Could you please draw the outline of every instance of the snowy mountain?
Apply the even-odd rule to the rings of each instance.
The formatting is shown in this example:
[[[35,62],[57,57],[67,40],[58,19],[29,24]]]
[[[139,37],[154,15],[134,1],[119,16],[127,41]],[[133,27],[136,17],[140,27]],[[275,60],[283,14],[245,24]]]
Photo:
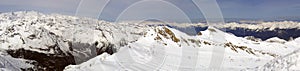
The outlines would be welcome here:
[[[206,29],[197,33],[197,35],[191,35],[169,26],[149,24],[145,22],[141,23],[115,23],[87,18],[83,18],[54,14],[48,15],[30,11],[28,12],[23,12],[1,13],[0,16],[0,55],[0,66],[2,70],[43,70],[90,71],[132,70],[208,70],[218,68],[225,70],[255,70],[267,68],[269,69],[278,70],[278,67],[286,67],[279,65],[284,63],[294,69],[285,69],[288,70],[293,70],[299,66],[299,56],[298,58],[300,46],[300,38],[288,41],[274,37],[265,41],[259,40],[258,42],[255,38],[243,37],[238,37],[233,34],[227,33],[210,26]],[[218,63],[216,58],[221,58]],[[279,63],[275,61],[282,61]]]
[[[202,35],[194,36],[189,36],[175,29],[162,27],[158,27],[146,33],[151,33],[141,38],[137,41],[121,48],[120,51],[112,55],[103,54],[92,59],[79,65],[74,65],[68,66],[65,70],[69,71],[78,70],[80,71],[85,70],[150,70],[156,69],[161,70],[175,70],[179,69],[188,70],[205,70],[209,69],[210,62],[213,49],[218,47],[225,48],[224,58],[222,66],[221,66],[223,70],[240,70],[254,67],[263,65],[274,58],[276,58],[287,54],[299,48],[298,43],[289,42],[283,43],[271,43],[266,41],[260,42],[251,41],[244,38],[236,37],[233,35],[225,33],[216,29],[211,30],[217,30],[217,32],[209,30],[201,31]],[[175,37],[181,37],[177,39],[180,41],[174,41],[176,40],[169,37],[164,37],[161,33],[154,31],[158,29],[162,30],[167,29],[175,33]],[[217,36],[221,34],[225,34],[225,39],[223,40],[212,38],[212,36]],[[151,62],[151,57],[155,59],[161,59],[164,61],[155,61]],[[184,60],[193,60],[193,58],[198,60],[192,61],[197,63],[192,63]],[[182,63],[187,63],[189,64],[183,64],[188,67],[178,67]],[[137,64],[131,64],[135,61],[131,61],[130,57],[135,59]],[[125,56],[128,51],[133,52]],[[149,61],[150,58],[150,62],[148,64],[147,60]],[[165,50],[160,52],[159,50]],[[185,50],[189,50],[186,53]],[[129,60],[122,60],[127,59]]]
[[[143,31],[147,29],[147,27],[140,26],[122,25],[118,25],[110,23],[104,21],[100,21],[92,19],[84,18],[80,18],[68,16],[59,15],[55,14],[51,15],[45,15],[40,13],[34,12],[14,12],[12,13],[4,13],[0,15],[1,23],[1,30],[0,34],[1,46],[1,50],[5,51],[10,55],[15,58],[22,58],[30,60],[35,60],[36,62],[31,64],[35,65],[36,69],[41,69],[50,70],[54,69],[59,70],[63,70],[65,65],[80,63],[89,59],[95,56],[104,52],[111,54],[115,52],[121,46],[125,45],[129,42],[137,41],[137,37],[143,36]]]

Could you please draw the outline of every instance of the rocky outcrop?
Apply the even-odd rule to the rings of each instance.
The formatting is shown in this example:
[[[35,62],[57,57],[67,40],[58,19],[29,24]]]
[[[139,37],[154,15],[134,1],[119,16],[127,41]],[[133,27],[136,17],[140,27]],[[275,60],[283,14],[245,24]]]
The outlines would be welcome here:
[[[70,54],[65,54],[61,52],[62,51],[55,53],[57,54],[47,54],[41,53],[34,51],[26,50],[22,48],[23,49],[11,50],[7,50],[8,55],[9,54],[13,57],[17,58],[21,58],[29,60],[33,60],[37,62],[32,62],[31,64],[35,66],[33,68],[23,69],[26,70],[30,70],[47,71],[53,71],[53,70],[57,71],[61,71],[63,70],[65,66],[72,64],[75,64],[75,61],[73,55],[69,53]]]

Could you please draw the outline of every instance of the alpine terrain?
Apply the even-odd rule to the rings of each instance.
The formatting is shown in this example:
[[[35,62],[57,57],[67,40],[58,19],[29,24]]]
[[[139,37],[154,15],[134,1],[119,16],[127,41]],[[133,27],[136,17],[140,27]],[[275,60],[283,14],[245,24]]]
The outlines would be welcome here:
[[[275,22],[266,22],[259,24],[248,24],[228,23],[224,25],[210,26],[207,24],[176,24],[153,22],[141,22],[137,23],[131,22],[108,22],[101,20],[88,18],[54,14],[44,14],[32,11],[22,11],[18,12],[0,13],[0,69],[13,71],[28,70],[41,71],[39,70],[56,71],[99,71],[132,70],[134,71],[155,70],[171,71],[176,70],[209,70],[218,69],[228,71],[241,71],[239,70],[249,71],[264,70],[281,71],[300,70],[300,40],[299,35],[300,23],[291,21]],[[195,34],[183,30],[186,28],[191,28],[195,29]]]

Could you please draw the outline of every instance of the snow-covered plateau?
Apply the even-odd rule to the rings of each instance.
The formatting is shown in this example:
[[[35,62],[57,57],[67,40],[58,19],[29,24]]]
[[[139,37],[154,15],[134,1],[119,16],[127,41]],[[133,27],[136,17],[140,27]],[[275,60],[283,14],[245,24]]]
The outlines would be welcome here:
[[[244,37],[238,37],[236,34],[217,29],[219,28],[231,28],[238,27],[247,28],[253,30],[268,28],[270,30],[278,29],[294,28],[299,29],[300,22],[268,22],[261,24],[241,24],[231,23],[221,26],[211,27],[213,26],[207,26],[206,30],[198,31],[193,35],[183,32],[173,27],[161,25],[154,25],[149,22],[130,23],[122,22],[124,23],[108,22],[95,19],[70,16],[55,14],[46,14],[30,11],[19,11],[21,12],[1,13],[0,16],[0,70],[16,71],[25,70],[69,71],[100,71],[131,70],[135,71],[154,70],[170,71],[177,70],[185,70],[189,71],[194,70],[198,71],[207,70],[238,71],[242,70],[245,71],[287,71],[300,70],[300,38],[297,37],[290,40],[286,40],[276,37],[269,37],[265,40],[250,36]],[[200,25],[191,24],[195,27]],[[298,33],[288,33],[291,34],[300,34]]]

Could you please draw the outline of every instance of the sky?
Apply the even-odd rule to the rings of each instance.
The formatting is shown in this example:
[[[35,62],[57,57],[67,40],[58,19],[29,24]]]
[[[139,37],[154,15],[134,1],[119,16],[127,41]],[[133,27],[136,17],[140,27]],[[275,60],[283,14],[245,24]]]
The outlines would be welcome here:
[[[300,0],[216,0],[220,8],[224,18],[264,18],[285,17],[300,17]],[[75,15],[78,8],[80,4],[81,0],[0,0],[0,12],[4,12],[25,11],[36,11],[48,14],[49,13],[55,13],[69,15]],[[135,11],[132,11],[128,14],[135,15],[141,13],[150,13],[142,16],[167,16],[172,19],[180,19],[181,16],[176,16],[176,14],[181,12],[173,12],[177,10],[175,10],[174,6],[182,11],[191,19],[196,19],[205,17],[198,8],[193,2],[192,0],[164,0],[168,3],[144,3],[146,4],[140,3],[143,5],[148,5],[144,8],[140,7],[136,7]],[[122,13],[130,7],[135,8],[134,5],[141,0],[110,0],[107,4],[103,9],[101,15],[99,15],[99,19],[111,21],[115,21]],[[93,4],[97,4],[97,0],[93,0]],[[94,7],[86,8],[91,10],[95,8]],[[151,13],[155,11],[157,13]],[[98,3],[103,4],[105,3]],[[97,6],[99,5],[94,5]]]

